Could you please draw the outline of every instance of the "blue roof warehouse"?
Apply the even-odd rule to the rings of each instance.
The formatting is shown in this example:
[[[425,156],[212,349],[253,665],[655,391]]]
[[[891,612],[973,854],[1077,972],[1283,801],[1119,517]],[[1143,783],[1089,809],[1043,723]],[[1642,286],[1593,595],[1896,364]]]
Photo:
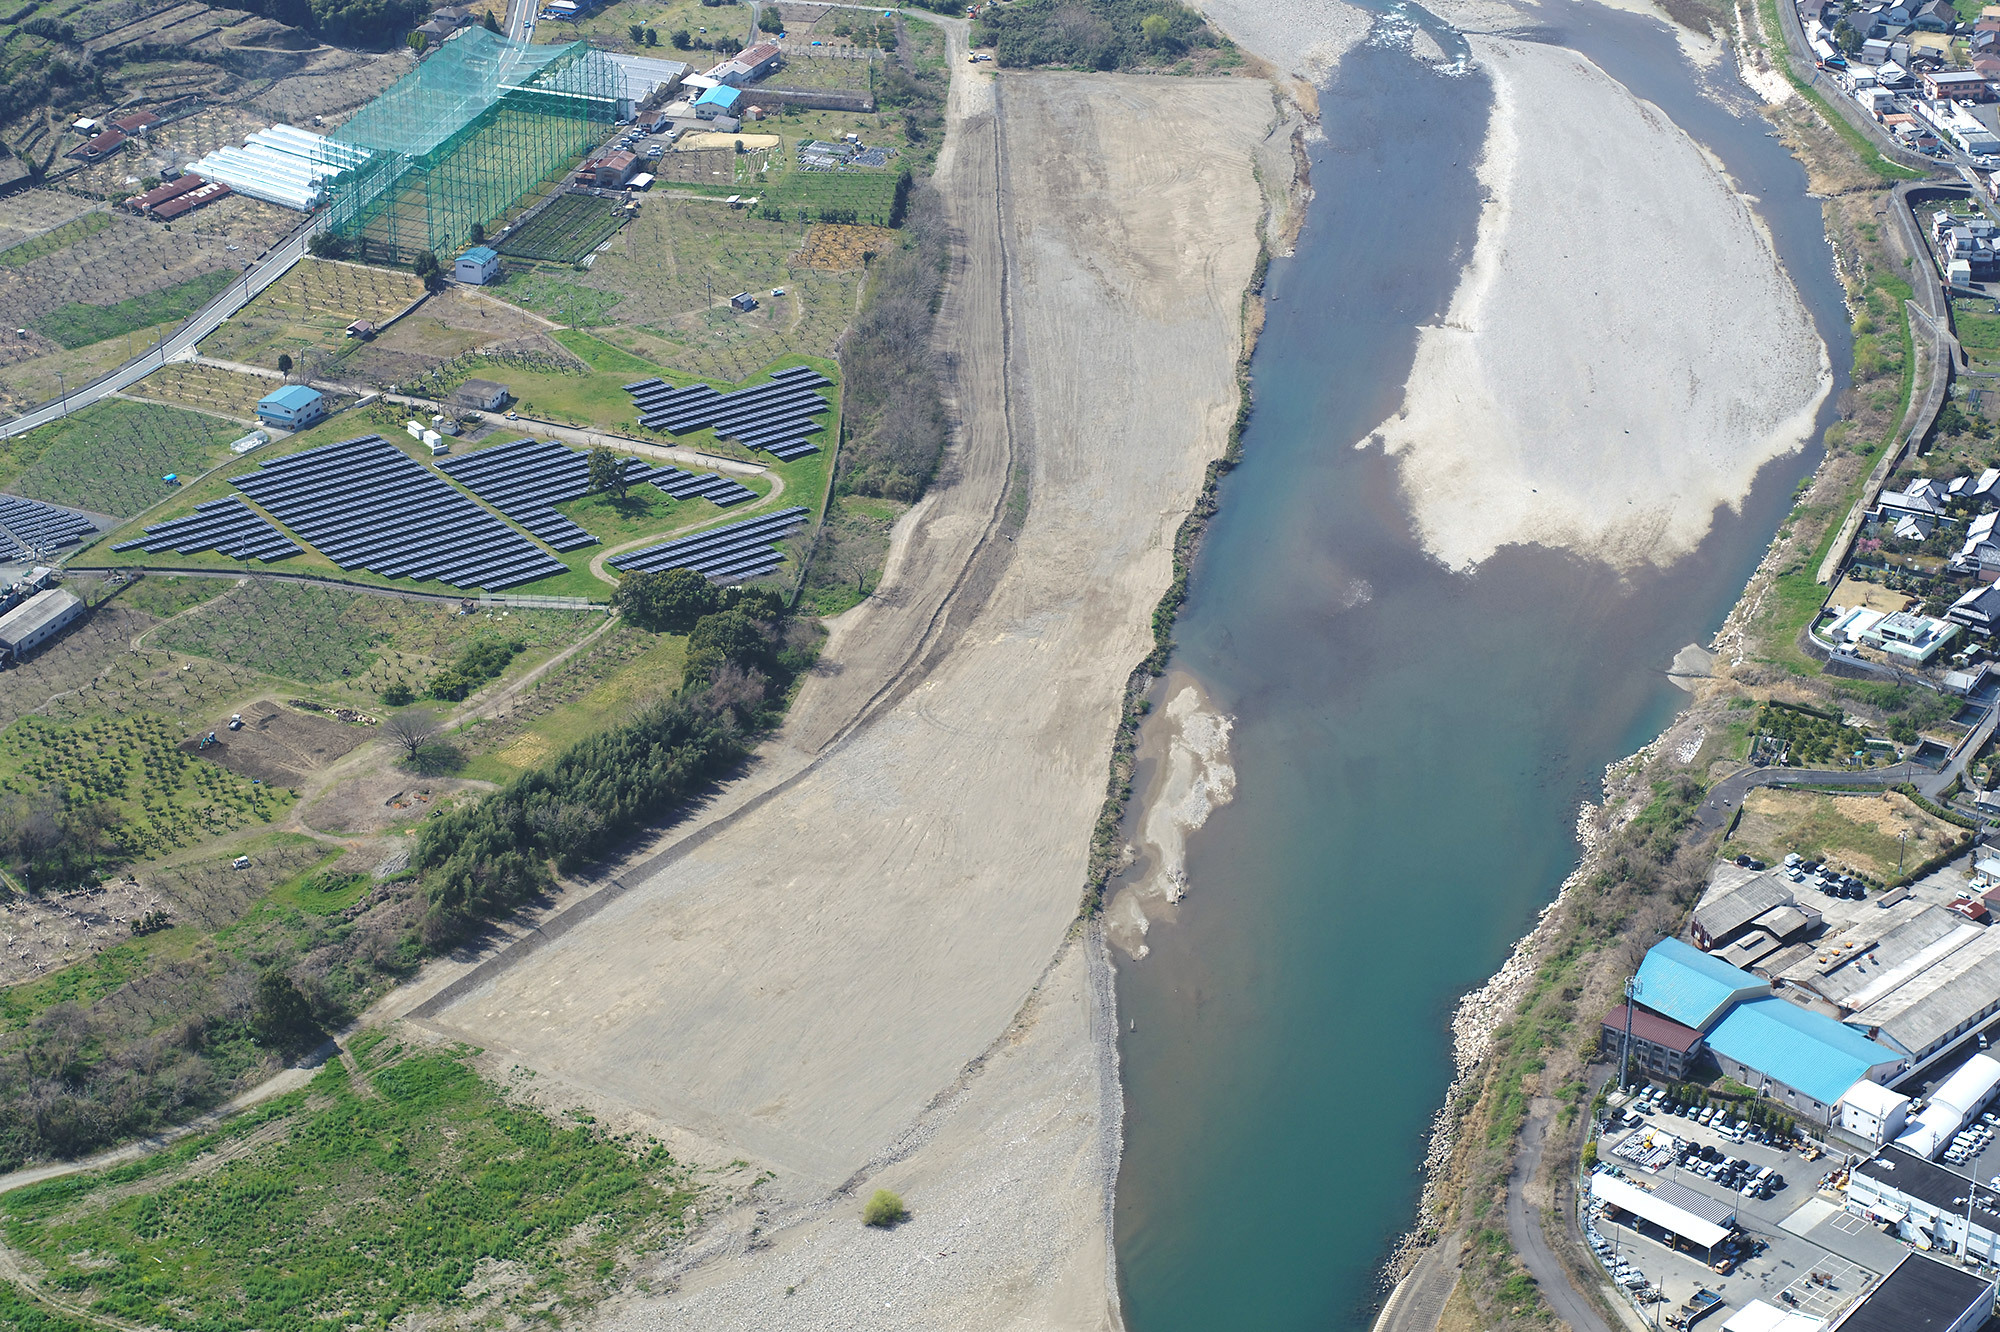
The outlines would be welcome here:
[[[327,415],[324,397],[320,392],[302,385],[288,385],[263,397],[257,404],[257,416],[267,424],[286,430],[299,430],[322,419]]]

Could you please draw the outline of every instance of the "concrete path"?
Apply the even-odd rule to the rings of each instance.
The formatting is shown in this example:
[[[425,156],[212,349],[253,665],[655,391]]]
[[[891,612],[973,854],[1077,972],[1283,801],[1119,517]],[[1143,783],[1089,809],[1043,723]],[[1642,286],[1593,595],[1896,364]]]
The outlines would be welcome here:
[[[1766,786],[1808,787],[1821,786],[1890,786],[1904,782],[1915,783],[1920,791],[1939,774],[1909,763],[1901,763],[1891,767],[1856,772],[1765,768],[1748,768],[1717,783],[1697,811],[1696,820],[1705,833],[1725,827],[1749,789]],[[1938,790],[1949,783],[1947,779],[1936,783]]]
[[[1461,1236],[1445,1235],[1421,1256],[1411,1270],[1395,1287],[1372,1326],[1371,1332],[1435,1332],[1459,1277],[1457,1258],[1462,1242]]]

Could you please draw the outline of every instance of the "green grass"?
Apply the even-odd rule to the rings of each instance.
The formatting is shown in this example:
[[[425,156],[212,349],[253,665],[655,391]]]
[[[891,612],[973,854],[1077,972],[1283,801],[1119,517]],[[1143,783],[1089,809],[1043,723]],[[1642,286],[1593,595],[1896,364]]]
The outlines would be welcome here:
[[[239,427],[165,405],[108,399],[0,444],[0,485],[31,498],[122,517],[133,515],[176,492],[160,478],[172,472],[191,478],[228,456],[224,446],[241,433]]]
[[[177,322],[190,316],[230,285],[238,275],[232,270],[218,270],[146,295],[132,297],[105,307],[72,302],[34,321],[34,327],[71,350],[164,322]]]
[[[610,311],[623,299],[618,293],[605,291],[563,280],[546,271],[508,273],[504,281],[490,288],[510,302],[563,323],[585,326],[601,326],[615,323]]]
[[[468,734],[483,751],[471,759],[460,776],[504,783],[558,754],[577,741],[617,725],[647,701],[673,693],[681,681],[686,649],[685,637],[665,634],[655,635],[627,628],[615,631],[543,683],[549,709],[523,725],[510,725],[491,740],[477,728]]]
[[[1767,49],[1774,55],[1784,76],[1816,110],[1824,121],[1853,149],[1865,166],[1884,179],[1891,181],[1921,179],[1925,173],[1905,167],[1884,157],[1869,138],[1842,116],[1824,97],[1795,71],[1788,45],[1785,41],[1776,6],[1776,0],[1758,0],[1757,8]]]
[[[655,1142],[616,1142],[588,1124],[566,1126],[511,1100],[452,1055],[357,1039],[363,1082],[359,1086],[341,1061],[328,1062],[310,1086],[225,1129],[134,1165],[55,1180],[0,1199],[8,1243],[44,1267],[47,1282],[106,1316],[188,1332],[237,1326],[296,1332],[343,1326],[382,1328],[457,1302],[484,1262],[518,1265],[532,1281],[521,1302],[575,1309],[605,1291],[622,1255],[667,1243],[684,1230],[696,1193],[690,1173]]]
[[[899,170],[894,163],[888,168],[834,172],[810,172],[790,170],[778,175],[763,191],[757,214],[775,219],[819,220],[824,211],[854,214],[838,219],[885,226],[888,222]]]
[[[111,213],[104,210],[95,210],[0,251],[0,266],[17,267],[56,252],[109,226],[112,221]]]

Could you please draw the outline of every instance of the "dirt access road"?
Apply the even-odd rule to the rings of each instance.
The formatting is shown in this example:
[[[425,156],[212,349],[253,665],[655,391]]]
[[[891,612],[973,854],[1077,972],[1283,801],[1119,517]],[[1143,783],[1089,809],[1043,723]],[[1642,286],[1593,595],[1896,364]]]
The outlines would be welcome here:
[[[786,729],[755,772],[682,839],[454,983],[415,1012],[420,1022],[536,1071],[545,1090],[631,1114],[701,1159],[748,1156],[769,1167],[757,1246],[675,1274],[681,1290],[608,1308],[606,1320],[652,1327],[1094,1325],[1109,1321],[1107,1187],[1115,1167],[1117,1102],[1102,947],[1073,926],[1125,676],[1150,647],[1150,612],[1171,578],[1171,541],[1234,417],[1242,306],[1264,207],[1251,159],[1275,116],[1265,83],[969,73],[955,50],[951,132],[939,173],[959,245],[943,334],[956,362],[958,433],[943,483],[899,525],[883,595],[844,621]],[[920,1221],[887,1234],[859,1228],[847,1193],[877,1181],[900,1182]]]

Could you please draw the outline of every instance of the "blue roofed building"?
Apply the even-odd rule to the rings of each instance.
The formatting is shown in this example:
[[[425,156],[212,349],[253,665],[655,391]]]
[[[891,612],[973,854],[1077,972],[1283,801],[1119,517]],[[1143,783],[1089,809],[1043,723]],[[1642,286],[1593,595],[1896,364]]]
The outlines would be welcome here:
[[[1828,1124],[1840,1097],[1862,1080],[1886,1084],[1909,1068],[1909,1058],[1870,1039],[1833,1018],[1771,995],[1738,1002],[1708,1035],[1707,1046],[1724,1073],[1803,1116]]]
[[[713,119],[719,117],[734,117],[743,93],[738,88],[722,85],[718,85],[705,91],[694,103],[695,115],[700,119]]]
[[[474,285],[485,285],[495,280],[500,274],[500,257],[496,251],[486,245],[476,245],[456,258],[453,277],[459,282]]]
[[[322,419],[327,415],[324,397],[321,393],[303,385],[288,385],[263,397],[257,404],[257,414],[265,423],[288,431],[301,429]]]
[[[1678,939],[1665,939],[1648,952],[1639,969],[1633,998],[1641,1006],[1683,1026],[1702,1032],[1708,1032],[1737,1002],[1770,994],[1768,982],[1699,950]]]

